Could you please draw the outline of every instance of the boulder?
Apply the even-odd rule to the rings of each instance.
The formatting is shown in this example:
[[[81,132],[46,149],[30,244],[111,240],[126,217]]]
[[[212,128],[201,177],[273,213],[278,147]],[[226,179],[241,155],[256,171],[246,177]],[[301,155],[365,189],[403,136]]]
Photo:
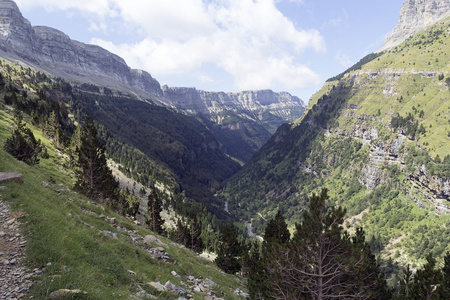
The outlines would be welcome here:
[[[151,282],[147,283],[147,284],[155,289],[160,292],[164,292],[167,291],[167,288],[159,282]]]
[[[23,175],[22,174],[14,173],[0,172],[0,183],[5,183],[12,182],[22,184],[24,183]]]
[[[66,297],[74,297],[78,295],[87,295],[87,293],[82,291],[78,289],[71,290],[69,289],[61,289],[51,293],[48,297],[48,299],[56,299]]]

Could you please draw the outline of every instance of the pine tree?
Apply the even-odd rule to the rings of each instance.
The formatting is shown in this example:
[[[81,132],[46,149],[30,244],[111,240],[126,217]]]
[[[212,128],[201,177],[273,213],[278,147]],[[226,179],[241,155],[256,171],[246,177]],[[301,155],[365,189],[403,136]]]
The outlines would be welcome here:
[[[232,224],[230,224],[225,226],[222,232],[221,244],[219,248],[218,254],[215,262],[219,268],[228,273],[233,274],[237,272],[241,269],[241,264],[240,260],[242,252],[242,247],[238,240],[237,234],[236,230]]]
[[[402,275],[400,279],[400,288],[398,293],[399,295],[399,299],[410,299],[410,297],[413,281],[413,273],[410,268],[410,265],[408,264]]]
[[[84,128],[81,135],[80,145],[76,150],[77,162],[75,171],[77,178],[76,188],[88,196],[101,202],[116,208],[120,205],[117,200],[117,195],[118,183],[114,178],[111,171],[108,167],[105,155],[105,150],[103,145],[98,138],[97,131],[92,119],[88,117]]]
[[[426,256],[427,263],[423,267],[416,272],[412,286],[411,297],[413,299],[445,299],[442,294],[444,293],[442,286],[443,278],[441,270],[436,268],[436,261],[431,253]]]
[[[34,135],[30,129],[26,125],[23,121],[22,113],[16,108],[14,111],[13,123],[11,132],[12,136],[5,141],[4,148],[8,153],[12,154],[15,158],[28,164],[33,165],[39,163],[38,155],[41,153],[42,149],[41,141],[36,139]]]
[[[271,220],[269,222],[265,229],[264,238],[262,245],[262,255],[258,254],[260,250],[255,243],[250,254],[249,262],[250,262],[248,281],[248,288],[251,299],[263,299],[268,297],[268,287],[267,282],[277,279],[269,277],[273,276],[277,276],[273,273],[267,272],[266,267],[267,263],[275,259],[280,247],[286,246],[290,239],[290,233],[281,211],[278,211],[275,217]]]
[[[182,219],[178,219],[175,233],[174,240],[178,243],[184,245],[186,244],[188,240],[187,235],[188,237],[188,230],[181,220]]]
[[[443,287],[443,294],[446,299],[450,299],[450,252],[447,252],[444,258],[444,264],[442,268],[442,273],[443,279],[442,277]]]
[[[346,211],[338,207],[328,208],[325,203],[328,198],[327,190],[323,189],[320,195],[313,194],[310,200],[310,207],[309,212],[305,212],[303,222],[297,225],[296,231],[292,240],[287,246],[281,245],[274,247],[274,253],[266,265],[269,281],[269,295],[275,299],[385,299],[384,283],[369,248],[364,242],[364,236],[361,230],[352,242],[349,236],[342,228],[345,212]]]
[[[290,233],[281,211],[278,211],[276,216],[271,220],[269,222],[265,229],[264,240],[263,245],[268,245],[272,243],[285,244],[290,241]]]
[[[250,297],[250,299],[267,299],[267,275],[265,271],[265,267],[259,243],[255,242],[252,246],[250,250],[249,259],[249,271],[247,283],[247,286]]]
[[[150,229],[151,230],[161,235],[165,235],[165,231],[163,227],[164,221],[161,216],[162,207],[162,203],[160,198],[157,193],[155,188],[154,186],[151,190],[150,194],[148,196],[148,218],[149,218],[147,223]]]
[[[189,227],[187,231],[188,234],[186,246],[187,247],[198,253],[200,253],[203,251],[204,247],[203,241],[201,237],[201,233],[202,233],[200,225],[198,222],[197,216],[195,214],[191,214],[190,217],[190,222]]]

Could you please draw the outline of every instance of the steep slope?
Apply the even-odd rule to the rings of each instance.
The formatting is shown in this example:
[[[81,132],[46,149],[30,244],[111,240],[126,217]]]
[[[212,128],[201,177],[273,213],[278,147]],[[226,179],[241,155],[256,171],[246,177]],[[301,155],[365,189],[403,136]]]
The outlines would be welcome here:
[[[450,98],[449,85],[450,19],[445,20],[414,35],[395,48],[365,60],[356,67],[330,81],[311,99],[307,111],[301,119],[294,123],[281,126],[276,133],[238,174],[232,178],[222,193],[230,211],[246,220],[252,219],[255,232],[261,232],[264,222],[280,209],[292,224],[300,219],[307,200],[307,195],[324,187],[330,190],[332,197],[332,205],[342,205],[348,209],[348,227],[363,226],[367,232],[371,246],[385,257],[398,262],[420,261],[430,251],[439,256],[449,249],[450,236],[446,229],[448,223],[450,208]]]
[[[236,93],[208,92],[191,88],[174,88],[163,86],[162,88],[165,99],[178,109],[188,114],[204,119],[206,124],[214,133],[223,146],[226,153],[243,162],[248,161],[254,153],[258,149],[265,143],[281,124],[298,119],[304,111],[304,104],[302,100],[285,92],[276,93],[270,90],[256,91],[247,91]]]
[[[8,203],[12,213],[2,208],[0,221],[1,233],[1,240],[6,239],[27,251],[24,259],[20,253],[7,251],[3,254],[0,269],[7,271],[0,290],[0,298],[9,299],[13,297],[25,299],[174,299],[181,297],[202,299],[210,295],[230,299],[245,299],[235,291],[244,289],[241,279],[235,276],[223,274],[214,263],[199,256],[186,248],[135,224],[132,219],[126,218],[72,190],[73,178],[61,153],[54,148],[51,141],[40,135],[40,130],[28,124],[35,134],[47,146],[49,158],[41,160],[38,165],[30,166],[18,161],[3,150],[3,144],[11,134],[12,119],[10,115],[10,109],[1,104],[0,112],[0,172],[15,172],[23,175],[23,183],[0,183],[0,203]],[[9,277],[17,279],[10,287],[4,285]],[[13,274],[10,273],[14,266],[21,269]],[[22,283],[34,282],[30,289]],[[18,238],[19,227],[25,239]],[[14,293],[6,294],[13,289]]]
[[[386,40],[385,44],[376,52],[379,52],[397,46],[409,37],[426,27],[449,15],[450,7],[450,0],[434,0],[430,1],[420,0],[406,0],[401,8],[399,20],[397,25],[393,30]]]
[[[224,146],[223,150],[237,160],[243,162],[247,161],[256,150],[266,142],[275,129],[283,123],[299,118],[303,112],[305,107],[301,100],[286,93],[275,93],[271,91],[251,91],[234,94],[198,91],[191,88],[170,88],[166,86],[161,87],[158,81],[145,71],[132,69],[118,56],[100,47],[72,40],[65,34],[55,29],[43,26],[31,26],[30,22],[23,17],[16,4],[10,0],[0,0],[0,57],[19,62],[25,65],[63,79],[74,85],[90,84],[111,89],[129,97],[175,109],[179,112],[206,120],[205,125],[216,134],[216,138]]]

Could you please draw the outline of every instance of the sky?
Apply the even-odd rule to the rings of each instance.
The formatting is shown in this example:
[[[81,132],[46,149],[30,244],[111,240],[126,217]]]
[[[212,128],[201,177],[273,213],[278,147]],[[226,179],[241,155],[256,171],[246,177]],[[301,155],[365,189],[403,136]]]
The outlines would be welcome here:
[[[202,90],[232,92],[250,90],[271,89],[277,92],[286,91],[308,102],[309,98],[322,87],[326,80],[342,72],[365,56],[381,47],[386,37],[397,24],[402,0],[187,0],[15,0],[23,15],[34,26],[48,26],[63,31],[72,39],[85,43],[98,45],[122,57],[130,67],[147,71],[163,85],[182,87],[195,87]]]

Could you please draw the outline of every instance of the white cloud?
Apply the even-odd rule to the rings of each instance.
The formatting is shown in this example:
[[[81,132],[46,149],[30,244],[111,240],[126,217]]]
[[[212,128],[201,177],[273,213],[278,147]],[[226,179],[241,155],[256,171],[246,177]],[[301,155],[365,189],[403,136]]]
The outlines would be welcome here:
[[[126,44],[92,38],[92,43],[97,44],[124,58],[131,67],[145,69],[157,78],[161,75],[196,75],[201,82],[219,82],[220,79],[202,69],[205,64],[213,64],[233,77],[237,88],[242,89],[268,88],[289,89],[297,89],[319,83],[318,75],[298,61],[307,48],[320,53],[326,53],[325,41],[318,30],[300,30],[275,7],[276,0],[129,0],[18,0],[24,7],[43,6],[49,9],[69,10],[76,9],[88,14],[91,20],[98,18],[91,26],[91,30],[116,32],[120,30],[135,30],[142,39],[132,44]],[[115,22],[108,22],[109,18],[114,18]],[[302,0],[287,0],[302,3]],[[124,27],[117,28],[117,23]]]
[[[107,16],[105,15],[113,16],[116,14],[109,0],[59,0],[15,0],[19,7],[25,10],[34,8],[39,7],[44,7],[47,11],[60,10],[69,10],[73,9],[93,14],[100,16]]]

